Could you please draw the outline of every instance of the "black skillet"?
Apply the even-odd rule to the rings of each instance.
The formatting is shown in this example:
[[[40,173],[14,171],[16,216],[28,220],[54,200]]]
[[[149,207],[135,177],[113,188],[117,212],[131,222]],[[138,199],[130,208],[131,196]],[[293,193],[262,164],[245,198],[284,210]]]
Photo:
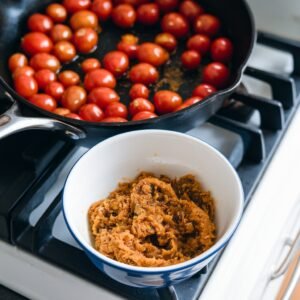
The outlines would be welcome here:
[[[1,55],[0,66],[0,84],[13,103],[10,109],[0,117],[0,139],[15,132],[33,128],[56,130],[60,130],[75,140],[80,139],[83,144],[91,145],[103,139],[123,132],[140,129],[166,129],[184,132],[204,122],[222,106],[223,102],[238,86],[255,41],[256,36],[252,13],[244,0],[201,0],[200,2],[206,9],[219,17],[222,22],[223,33],[231,38],[234,44],[235,51],[231,67],[231,77],[229,86],[225,89],[217,92],[201,102],[183,110],[156,118],[142,121],[122,123],[93,123],[65,118],[38,108],[16,94],[12,87],[11,76],[7,66],[7,61],[10,55],[19,50],[20,39],[26,31],[26,21],[29,15],[35,12],[42,12],[47,5],[55,1],[23,0],[1,0],[0,5],[0,51]],[[103,53],[114,48],[121,35],[129,31],[123,31],[108,23],[104,27],[99,39],[99,48],[89,56],[102,57]],[[183,98],[190,97],[193,87],[200,83],[200,72],[184,73],[180,85],[179,91]],[[150,40],[160,31],[159,26],[149,27],[136,26],[133,30],[139,37],[141,41]],[[118,84],[118,91],[121,95],[122,100],[128,101],[128,82],[124,80]],[[64,68],[73,69],[80,72],[79,64],[83,57],[81,57]],[[179,58],[175,56],[170,64],[176,65]],[[169,72],[167,68],[160,70],[162,78],[165,71]]]

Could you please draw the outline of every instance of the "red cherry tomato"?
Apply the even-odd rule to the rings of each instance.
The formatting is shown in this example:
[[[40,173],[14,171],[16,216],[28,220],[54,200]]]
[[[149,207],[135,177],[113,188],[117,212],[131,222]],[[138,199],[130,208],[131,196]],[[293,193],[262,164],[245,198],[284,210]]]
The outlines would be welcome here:
[[[35,72],[34,69],[28,66],[23,66],[25,67],[20,67],[16,69],[12,75],[13,78],[17,78],[15,77],[22,75],[33,76]]]
[[[211,85],[207,84],[200,84],[194,89],[192,95],[195,96],[204,98],[208,96],[217,91],[215,87]]]
[[[91,28],[95,30],[97,29],[99,25],[98,23],[98,19],[96,14],[88,10],[81,10],[83,11],[79,11],[73,14],[70,20],[70,24],[71,28],[75,31],[81,28]]]
[[[98,36],[96,32],[96,31],[91,28],[80,28],[80,29],[76,31],[73,37],[73,41],[75,46],[78,51],[85,54],[91,52],[96,48],[98,41]]]
[[[14,79],[14,85],[16,92],[20,95],[25,98],[29,98],[34,95],[38,92],[38,85],[36,81],[32,76],[20,75]]]
[[[137,59],[141,62],[148,63],[156,67],[161,65],[165,63],[169,59],[169,55],[167,51],[163,48],[156,44],[147,42],[140,45],[139,46],[137,52]]]
[[[81,64],[81,67],[84,73],[87,73],[93,70],[101,68],[101,64],[99,60],[95,58],[87,58],[89,59],[85,59]]]
[[[60,101],[61,98],[64,92],[64,86],[59,82],[55,81],[48,84],[45,89],[45,93],[49,95],[55,99],[56,101]]]
[[[75,112],[79,110],[81,106],[85,104],[86,102],[87,97],[85,89],[79,86],[69,86],[65,91],[62,97],[61,102],[63,107],[68,108],[71,112]]]
[[[104,68],[111,72],[111,73],[117,77],[119,77],[124,74],[127,70],[129,66],[129,60],[126,54],[120,51],[111,51],[106,54],[103,59],[103,64]]]
[[[156,24],[159,20],[160,16],[160,13],[158,5],[155,3],[146,3],[148,4],[143,4],[139,6],[136,13],[138,22],[145,25],[152,25]]]
[[[179,0],[155,0],[155,1],[158,5],[160,10],[163,12],[168,12],[172,11],[176,9],[179,3]]]
[[[228,83],[230,76],[230,72],[228,68],[228,67],[221,63],[217,62],[213,62],[204,67],[203,72],[203,82],[206,83],[210,84],[216,87],[217,88],[221,88],[225,87]]]
[[[129,105],[129,111],[131,116],[133,116],[140,112],[145,111],[154,112],[155,109],[153,104],[148,100],[143,98],[135,98]]]
[[[184,67],[189,70],[197,69],[199,67],[201,60],[201,54],[194,50],[186,50],[188,51],[184,51],[181,56],[181,62],[183,66]]]
[[[61,23],[65,21],[67,17],[67,12],[64,6],[61,5],[56,3],[54,3],[47,6],[46,11],[47,15],[56,23]]]
[[[82,106],[81,107],[79,111],[79,115],[83,120],[93,122],[99,122],[104,118],[104,114],[102,110],[95,104],[89,103],[91,104],[85,104]]]
[[[186,0],[182,2],[181,3],[179,7],[179,12],[187,19],[192,22],[200,15],[204,13],[204,9],[196,2],[191,0]]]
[[[115,88],[116,84],[116,80],[111,72],[110,72],[105,69],[98,69],[91,71],[85,75],[84,81],[84,85],[86,89],[90,91],[91,90],[97,87],[102,87]]]
[[[159,114],[163,114],[168,113],[175,111],[176,108],[182,104],[182,99],[180,95],[174,92],[167,90],[162,90],[157,92],[156,92],[154,96],[154,103],[156,110]]]
[[[79,84],[80,80],[80,79],[79,75],[75,72],[70,70],[66,70],[62,72],[58,75],[58,78],[61,83],[62,83],[65,88],[70,86],[74,86]]]
[[[22,48],[27,54],[32,55],[39,53],[47,53],[51,51],[53,47],[53,43],[52,42],[45,34],[38,32],[32,32],[27,34],[22,38],[21,45]]]
[[[163,31],[166,32],[173,34],[176,38],[182,38],[187,36],[189,32],[189,24],[185,18],[180,14],[174,12],[172,13],[165,14],[163,18],[162,17],[161,26]]]
[[[91,1],[89,0],[63,0],[63,1],[62,5],[67,9],[68,13],[72,14],[78,11],[88,9],[91,4]]]
[[[203,98],[199,97],[192,97],[184,101],[183,105],[182,103],[179,107],[177,107],[175,111],[178,111],[188,107],[198,102],[202,101]]]
[[[233,45],[231,41],[227,38],[221,37],[213,41],[212,45],[211,46],[211,56],[214,61],[216,61],[226,63],[230,61],[232,57],[233,53]]]
[[[148,99],[149,95],[149,90],[145,85],[137,83],[132,86],[129,92],[130,99],[133,100],[137,98],[141,98]]]
[[[220,20],[216,17],[212,15],[208,14],[203,14],[199,16],[198,16],[194,24],[194,31],[197,33],[206,35],[210,37],[214,36],[219,32],[221,25]]]
[[[78,114],[74,113],[70,113],[64,116],[66,117],[77,120],[83,120]]]
[[[102,109],[104,109],[111,103],[120,101],[120,98],[118,94],[113,89],[105,87],[97,87],[99,88],[94,88],[88,95],[88,101],[89,103],[93,103],[97,105]]]
[[[137,55],[137,51],[138,47],[137,45],[138,41],[138,38],[135,36],[131,34],[127,34],[122,36],[121,41],[117,44],[117,48],[118,50],[123,52],[127,55],[129,59],[135,59]]]
[[[65,116],[71,113],[69,109],[61,107],[56,108],[53,112],[53,113],[63,116]]]
[[[119,102],[112,102],[106,107],[105,112],[105,117],[120,117],[126,119],[128,114],[127,107],[123,103]]]
[[[47,69],[43,69],[38,71],[34,74],[34,78],[36,79],[38,86],[40,90],[44,90],[48,84],[55,81],[56,79],[56,74],[53,72]]]
[[[147,63],[139,63],[132,67],[129,73],[129,77],[132,83],[141,83],[147,85],[153,84],[158,80],[159,76],[159,74],[156,68],[151,65]]]
[[[72,32],[70,28],[70,27],[67,26],[62,24],[58,24],[54,26],[50,33],[50,36],[53,42],[56,43],[60,41],[70,41],[72,38]]]
[[[28,60],[24,54],[20,53],[16,53],[12,55],[11,55],[8,62],[9,70],[13,73],[17,68],[24,67],[28,65]]]
[[[63,63],[69,62],[73,60],[76,56],[76,50],[73,44],[67,41],[60,41],[54,45],[53,54]]]
[[[28,20],[27,25],[30,31],[37,32],[46,33],[50,31],[53,27],[53,23],[52,19],[45,15],[37,13],[36,13],[32,15],[31,15]]]
[[[108,118],[104,118],[101,122],[108,123],[113,123],[117,122],[120,123],[127,122],[128,120],[123,118],[117,117],[106,117]]]
[[[48,69],[54,72],[57,72],[61,66],[60,63],[56,57],[50,54],[46,53],[39,53],[35,55],[30,59],[30,66],[36,71],[43,69]]]
[[[121,4],[113,8],[112,13],[112,19],[114,23],[118,26],[122,28],[129,28],[133,26],[135,22],[136,18],[136,13],[134,9],[131,5],[127,4]]]
[[[188,49],[190,50],[194,50],[202,54],[203,55],[207,53],[209,51],[210,47],[210,40],[208,36],[201,34],[197,34],[188,39],[187,46]]]
[[[167,51],[172,52],[176,49],[177,45],[177,41],[175,37],[172,34],[168,33],[159,33],[155,38],[155,43],[166,49]]]
[[[45,110],[52,112],[56,109],[57,105],[56,101],[50,96],[46,94],[35,94],[29,98],[29,101],[35,105]]]
[[[113,7],[112,2],[111,0],[94,0],[92,6],[92,11],[96,14],[100,21],[105,21],[109,19],[111,15]]]
[[[157,117],[157,115],[155,113],[147,111],[143,111],[138,113],[133,116],[132,121],[137,121],[142,120],[149,119]]]

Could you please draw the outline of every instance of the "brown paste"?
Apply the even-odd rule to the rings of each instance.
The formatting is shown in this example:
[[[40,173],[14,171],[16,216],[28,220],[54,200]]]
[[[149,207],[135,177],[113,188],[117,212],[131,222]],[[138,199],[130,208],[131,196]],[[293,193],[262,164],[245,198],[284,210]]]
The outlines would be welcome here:
[[[202,253],[214,244],[216,228],[214,222],[215,209],[213,200],[209,192],[203,191],[200,183],[196,181],[194,176],[188,175],[172,180],[165,176],[156,177],[152,174],[142,172],[133,182],[120,183],[117,189],[111,193],[106,199],[98,201],[91,206],[88,213],[88,217],[95,249],[113,259],[131,265],[149,267],[161,267],[176,264],[192,258]]]

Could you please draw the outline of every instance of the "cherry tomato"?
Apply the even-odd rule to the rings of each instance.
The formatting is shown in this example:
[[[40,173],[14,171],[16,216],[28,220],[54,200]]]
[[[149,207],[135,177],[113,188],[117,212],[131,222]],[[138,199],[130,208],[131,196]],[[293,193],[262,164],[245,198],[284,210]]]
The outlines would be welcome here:
[[[129,92],[130,99],[133,100],[137,98],[143,98],[148,99],[149,95],[149,90],[146,86],[142,84],[136,83],[131,88]]]
[[[112,73],[108,71],[105,69],[98,69],[91,71],[85,75],[84,81],[84,85],[86,89],[90,91],[91,90],[97,87],[102,87],[115,88],[116,84],[116,81]]]
[[[175,37],[172,34],[168,33],[159,33],[155,38],[155,43],[162,47],[166,49],[167,51],[172,52],[176,49],[177,45],[177,41]]]
[[[53,47],[53,43],[52,42],[45,34],[38,32],[32,32],[27,34],[22,38],[21,45],[22,48],[27,54],[32,55],[39,53],[47,53],[51,51]]]
[[[187,19],[192,22],[200,15],[204,13],[204,9],[196,2],[191,0],[186,0],[182,2],[181,3],[179,7],[179,12]]]
[[[184,67],[189,70],[197,69],[199,67],[201,60],[201,54],[194,50],[186,50],[188,51],[184,51],[181,56],[181,62],[183,66]]]
[[[25,67],[20,67],[16,69],[12,75],[13,78],[17,78],[15,77],[22,75],[33,76],[35,72],[34,69],[28,66],[23,66]]]
[[[203,82],[206,83],[210,84],[216,87],[217,88],[221,88],[225,87],[229,80],[230,76],[230,72],[228,68],[228,67],[221,63],[217,62],[213,62],[204,67],[203,72]]]
[[[14,86],[17,93],[25,98],[29,98],[38,92],[38,85],[36,81],[32,76],[20,75],[14,79]]]
[[[73,86],[78,85],[80,81],[80,77],[79,76],[76,72],[70,70],[66,70],[62,72],[58,75],[59,82],[60,81],[66,89],[68,87],[70,86]]]
[[[48,84],[45,89],[45,93],[49,95],[55,99],[56,101],[60,101],[61,98],[64,92],[64,85],[63,87],[62,83],[56,81]]]
[[[68,108],[71,112],[75,112],[79,110],[80,107],[86,103],[87,96],[86,93],[85,89],[79,86],[69,86],[65,91],[62,97],[61,102],[63,107]]]
[[[105,21],[109,19],[111,15],[113,7],[112,2],[111,0],[94,0],[92,6],[92,10],[97,16],[100,21]]]
[[[28,20],[27,25],[30,31],[37,32],[46,33],[50,31],[53,27],[53,23],[52,19],[45,15],[37,13],[35,13],[30,16]]]
[[[63,116],[65,116],[71,113],[69,109],[61,107],[56,108],[53,112],[53,113]]]
[[[50,54],[46,53],[39,53],[35,55],[30,59],[30,66],[36,71],[43,69],[48,69],[54,72],[57,72],[61,66],[60,63],[56,57]]]
[[[118,94],[113,89],[105,87],[99,87],[91,90],[91,91],[88,95],[88,101],[89,103],[93,103],[97,105],[102,109],[104,109],[111,103],[120,101],[120,98]]]
[[[183,102],[183,104],[182,104],[178,107],[177,107],[175,111],[178,111],[190,106],[198,102],[202,101],[203,98],[201,97],[192,97],[188,99]]]
[[[126,118],[128,114],[127,107],[123,103],[119,102],[113,102],[108,105],[105,110],[105,117],[117,117]]]
[[[95,30],[97,29],[99,25],[98,23],[98,19],[95,13],[92,12],[88,10],[81,10],[83,11],[79,11],[72,15],[71,19],[70,20],[70,24],[71,28],[75,31],[81,28],[91,28]]]
[[[103,64],[104,68],[111,72],[111,73],[117,77],[119,77],[124,74],[127,70],[129,66],[129,60],[126,54],[120,51],[111,51],[106,54],[103,59]]]
[[[70,113],[64,116],[70,118],[77,120],[83,120],[78,114],[74,113]]]
[[[176,9],[179,3],[179,0],[155,0],[155,1],[158,5],[160,10],[163,12],[168,12],[172,11]]]
[[[159,8],[157,4],[155,3],[148,3],[139,6],[136,13],[137,15],[137,19],[141,24],[148,25],[152,25],[156,24],[159,20],[160,16]]]
[[[132,121],[136,121],[141,120],[149,119],[157,117],[158,116],[154,113],[149,111],[143,111],[138,113],[133,116]]]
[[[129,59],[135,59],[137,55],[137,51],[138,47],[137,45],[138,41],[138,38],[135,36],[131,34],[126,34],[121,37],[121,41],[117,44],[117,48],[118,50],[123,52],[127,55]]]
[[[133,6],[137,6],[143,4],[150,1],[146,0],[115,0],[113,1],[115,5],[124,4],[128,4]]]
[[[154,96],[154,103],[156,110],[159,114],[163,114],[168,113],[175,111],[176,108],[182,104],[182,99],[180,95],[174,92],[167,90],[162,90],[157,92],[156,92]]]
[[[46,10],[46,14],[56,23],[61,23],[65,21],[67,17],[67,12],[64,6],[61,5],[57,3],[54,3],[47,6]]]
[[[77,50],[82,53],[88,53],[92,51],[96,48],[98,41],[98,36],[96,32],[96,31],[91,28],[81,28],[75,32],[73,39],[74,44]]]
[[[65,7],[68,12],[68,13],[72,14],[78,11],[88,9],[91,4],[91,1],[89,0],[63,0],[63,1],[62,5]]]
[[[135,98],[129,105],[129,111],[131,116],[133,116],[140,112],[145,111],[154,112],[155,109],[153,104],[148,100],[143,98]]]
[[[157,67],[165,63],[169,59],[169,55],[167,51],[163,48],[156,44],[147,42],[142,44],[138,47],[137,54],[137,59],[141,62],[149,63],[150,64]]]
[[[54,45],[53,54],[63,63],[69,62],[73,60],[76,56],[76,50],[73,44],[67,41],[60,41]]]
[[[147,63],[139,63],[132,67],[129,73],[129,77],[132,82],[135,83],[141,83],[147,85],[153,84],[158,80],[159,76],[159,74],[156,68],[151,65]]]
[[[176,38],[182,38],[187,36],[189,32],[189,24],[187,21],[181,14],[173,12],[174,13],[169,13],[167,14],[162,18],[161,25],[163,31],[169,33],[173,34]]]
[[[35,94],[29,98],[29,101],[35,105],[43,109],[51,112],[55,110],[57,106],[57,104],[55,100],[50,96],[46,94]]]
[[[201,34],[196,34],[188,39],[187,44],[187,48],[190,50],[194,50],[202,54],[203,55],[207,53],[209,51],[210,47],[210,39],[208,36]]]
[[[200,84],[194,89],[192,95],[204,98],[208,96],[217,91],[215,87],[211,85],[207,84]]]
[[[127,119],[122,118],[118,117],[106,117],[108,118],[104,118],[101,122],[108,123],[122,122],[120,123],[124,122],[127,122]]]
[[[24,67],[28,65],[28,60],[26,56],[24,54],[20,53],[16,53],[12,55],[11,55],[8,62],[9,70],[12,72],[14,72],[17,68]]]
[[[70,27],[67,26],[62,24],[58,24],[54,26],[50,33],[50,36],[53,42],[56,43],[60,41],[70,41],[72,38],[72,32],[70,28]]]
[[[98,69],[101,67],[101,64],[99,60],[95,58],[87,58],[89,59],[85,59],[81,64],[81,67],[84,73],[87,73],[93,70]]]
[[[210,37],[214,36],[219,32],[221,25],[220,20],[216,17],[212,15],[208,14],[203,14],[199,16],[198,16],[194,24],[194,31],[197,33],[206,35]]]
[[[44,90],[48,84],[55,81],[56,79],[56,74],[53,72],[47,69],[43,69],[38,71],[34,74],[34,78],[35,78],[37,83],[40,90]]]
[[[213,41],[212,45],[211,46],[211,56],[214,61],[216,61],[226,63],[230,61],[232,57],[233,53],[233,45],[231,41],[229,39],[224,37],[220,37]]]
[[[83,120],[93,122],[99,122],[104,118],[104,114],[102,110],[95,104],[89,103],[91,104],[85,104],[82,106],[81,107],[79,111],[79,115]]]
[[[112,19],[114,23],[118,26],[122,28],[129,28],[133,26],[135,22],[136,18],[136,13],[134,9],[131,5],[127,4],[121,4],[113,8],[112,13]]]

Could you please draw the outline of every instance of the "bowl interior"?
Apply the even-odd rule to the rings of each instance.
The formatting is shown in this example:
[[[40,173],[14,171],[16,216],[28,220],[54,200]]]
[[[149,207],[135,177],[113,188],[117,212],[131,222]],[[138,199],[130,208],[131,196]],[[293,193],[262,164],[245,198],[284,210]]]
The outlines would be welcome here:
[[[174,132],[155,130],[143,130],[119,135],[98,144],[83,156],[73,168],[66,182],[64,193],[64,211],[70,229],[80,242],[87,248],[93,251],[89,230],[87,214],[90,205],[96,201],[104,198],[115,189],[120,181],[132,179],[142,171],[152,172],[158,175],[164,174],[173,178],[192,173],[202,183],[204,188],[210,191],[215,199],[217,232],[217,244],[223,239],[225,234],[230,234],[229,230],[233,231],[239,219],[242,210],[243,200],[243,194],[240,182],[234,170],[224,157],[214,149],[201,141],[186,135]]]

